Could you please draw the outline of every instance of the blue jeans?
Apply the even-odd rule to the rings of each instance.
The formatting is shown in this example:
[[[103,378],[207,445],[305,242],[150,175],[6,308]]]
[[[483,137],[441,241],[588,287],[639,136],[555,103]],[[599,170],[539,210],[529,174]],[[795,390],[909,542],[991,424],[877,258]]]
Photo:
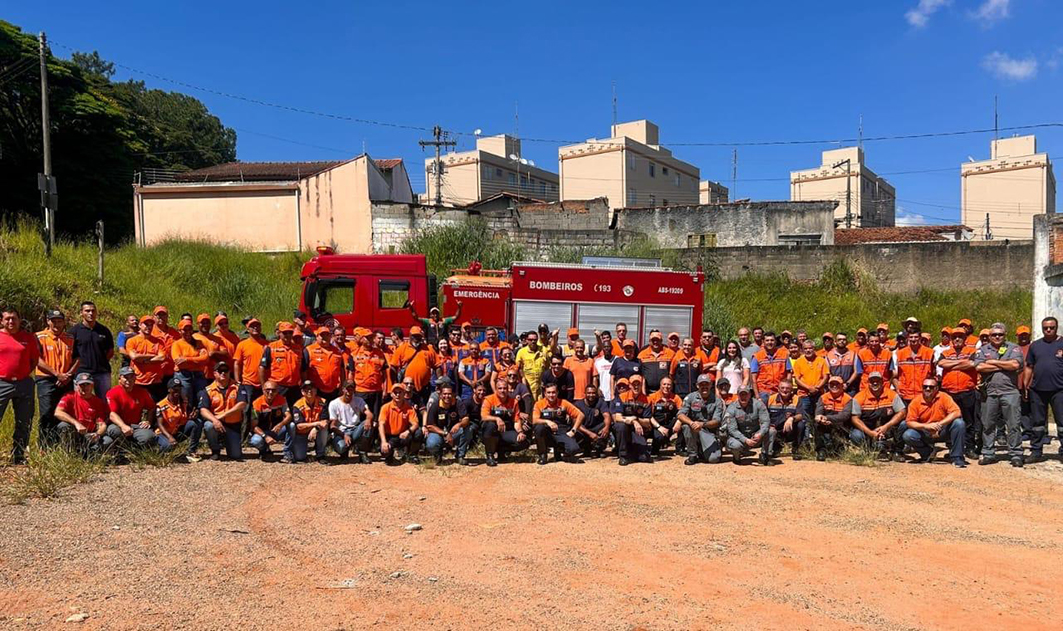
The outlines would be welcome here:
[[[31,433],[34,410],[34,379],[28,378],[16,381],[0,380],[0,420],[4,416],[9,403],[13,403],[14,413],[14,424],[12,462],[17,463],[23,462]]]
[[[249,440],[249,445],[258,451],[261,457],[271,452],[270,446],[266,441],[266,435],[287,445],[287,436],[288,432],[287,427],[283,427],[276,433],[268,429],[264,429],[262,434],[252,434]]]
[[[187,452],[194,454],[198,449],[203,428],[196,420],[188,420],[183,427],[178,428],[173,434],[173,438],[177,441],[188,440],[189,444]],[[157,437],[157,443],[160,450],[166,452],[174,448],[176,445],[160,433]]]
[[[908,428],[907,423],[901,422],[899,429],[903,442],[909,446],[923,458],[928,458],[935,450],[935,443],[943,439],[940,436],[936,438],[930,436],[928,432]],[[964,456],[964,450],[966,426],[962,418],[956,418],[944,430],[944,439],[949,450],[949,458],[953,461],[963,460]]]
[[[362,444],[364,439],[371,439],[371,431],[367,432],[364,421],[360,421],[354,428],[341,428],[340,434],[332,436],[332,445],[337,454],[344,458],[348,456],[353,446],[358,453],[365,453],[367,450],[367,445]],[[345,437],[350,437],[350,445],[347,444]]]
[[[474,436],[474,429],[471,423],[456,434],[454,445],[457,457],[464,457]],[[443,435],[432,433],[427,435],[425,442],[425,448],[432,456],[441,457],[446,450],[446,444]]]
[[[221,454],[221,441],[224,440],[226,453],[229,458],[240,460],[242,459],[242,448],[241,425],[239,422],[232,424],[228,424],[222,423],[222,431],[219,436],[219,433],[212,422],[203,422],[203,430],[206,435],[207,441],[213,455]]]
[[[309,433],[305,434],[298,434],[296,431],[296,424],[293,422],[288,425],[285,440],[285,456],[294,461],[299,462],[304,461],[308,458],[309,440]],[[328,429],[317,431],[315,443],[315,455],[320,458],[325,456],[327,447]]]

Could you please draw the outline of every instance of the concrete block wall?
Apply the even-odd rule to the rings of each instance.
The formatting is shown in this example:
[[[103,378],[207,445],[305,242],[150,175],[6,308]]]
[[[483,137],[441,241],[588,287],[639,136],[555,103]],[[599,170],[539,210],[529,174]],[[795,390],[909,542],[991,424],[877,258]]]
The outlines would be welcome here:
[[[687,246],[688,235],[715,234],[717,247],[733,247],[749,245],[761,246],[778,244],[780,235],[818,235],[822,245],[833,245],[833,214],[834,202],[781,202],[773,201],[623,209],[617,210],[616,227],[623,229],[653,235],[666,247],[682,248]]]
[[[1063,215],[1050,214],[1034,215],[1033,222],[1034,239],[1032,268],[1033,278],[1033,306],[1030,325],[1036,339],[1040,335],[1040,323],[1043,318],[1050,316],[1063,319]]]
[[[701,249],[683,249],[679,251],[681,259],[692,265],[702,258],[708,258],[714,262],[722,279],[737,279],[748,274],[767,274],[782,273],[797,281],[817,279],[824,268],[838,259],[844,259],[872,274],[883,290],[894,292],[915,292],[921,287],[1006,290],[1016,287],[1031,288],[1034,270],[1034,244],[1030,242],[1001,241],[975,242],[940,241],[934,242],[832,246],[784,246]]]

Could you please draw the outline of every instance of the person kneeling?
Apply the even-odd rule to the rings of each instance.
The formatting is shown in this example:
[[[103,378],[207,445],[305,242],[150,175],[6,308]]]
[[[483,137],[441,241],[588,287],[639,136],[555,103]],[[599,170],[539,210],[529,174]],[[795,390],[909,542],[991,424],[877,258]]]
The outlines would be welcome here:
[[[56,409],[55,416],[57,420],[56,433],[60,440],[60,444],[83,453],[97,453],[109,450],[114,440],[106,434],[106,429],[109,410],[105,401],[96,395],[94,382],[90,373],[79,373],[74,380],[75,390],[63,396]]]
[[[820,397],[817,403],[812,427],[817,461],[825,461],[829,453],[835,453],[841,450],[841,438],[847,435],[848,429],[852,416],[852,399],[844,390],[844,380],[838,376],[831,376],[828,382],[828,392]]]
[[[220,460],[221,441],[224,440],[227,457],[238,461],[242,461],[242,447],[241,424],[245,403],[238,401],[239,389],[230,377],[228,365],[220,361],[214,368],[215,380],[200,393],[199,406],[200,417],[204,423],[204,429],[211,452],[210,460]]]
[[[309,443],[314,443],[316,459],[323,464],[326,451],[329,432],[327,418],[323,416],[325,402],[318,394],[317,389],[311,381],[307,380],[301,386],[302,397],[292,407],[291,412],[292,420],[288,427],[285,445],[285,455],[281,462],[304,462],[308,460]]]
[[[409,391],[401,384],[394,384],[391,389],[392,400],[381,407],[378,427],[380,442],[380,450],[385,459],[385,463],[389,465],[401,464],[407,460],[415,464],[420,464],[418,455],[423,437],[422,431],[418,425],[416,409],[408,401]],[[396,453],[402,450],[401,457]],[[368,442],[367,436],[362,439]]]
[[[331,421],[332,443],[335,450],[343,460],[347,459],[353,446],[358,451],[359,461],[363,464],[370,464],[367,449],[367,439],[372,436],[374,416],[366,401],[357,395],[357,383],[348,380],[344,385],[339,398],[332,400],[328,406],[328,416]]]
[[[168,393],[156,406],[155,417],[156,423],[157,443],[160,451],[167,452],[174,448],[181,441],[188,441],[187,449],[183,458],[190,463],[198,462],[200,459],[196,452],[199,446],[202,427],[195,419],[190,419],[187,406],[183,394],[184,387],[178,378],[171,378],[167,385]]]
[[[557,383],[549,383],[544,390],[544,398],[537,401],[533,409],[533,433],[535,437],[539,465],[547,464],[549,447],[553,447],[556,460],[564,459],[569,462],[576,461],[581,448],[576,438],[583,420],[583,413],[571,403],[560,398]]]
[[[685,465],[694,465],[702,462],[715,463],[719,462],[722,452],[719,437],[720,422],[723,416],[722,411],[728,405],[724,398],[728,394],[730,386],[728,379],[721,377],[715,385],[721,395],[713,400],[712,395],[713,382],[711,376],[702,373],[696,380],[697,389],[684,398],[677,417],[682,426],[681,430],[689,455],[684,462]]]
[[[963,469],[967,464],[964,458],[964,445],[966,428],[959,407],[949,395],[939,391],[939,386],[935,378],[926,378],[922,385],[922,395],[913,399],[908,407],[906,419],[901,425],[902,440],[921,456],[920,462],[927,463],[934,460],[935,443],[944,440],[949,448],[950,456],[953,465]]]
[[[889,459],[892,452],[899,460],[904,461],[901,453],[903,445],[897,431],[906,414],[906,408],[900,396],[892,390],[886,387],[882,373],[875,371],[868,375],[868,388],[861,391],[853,398],[850,439],[857,446],[874,448],[882,459]]]
[[[472,436],[470,421],[465,402],[456,400],[454,385],[447,384],[440,387],[438,399],[429,405],[424,418],[425,446],[437,465],[442,463],[444,452],[452,448],[456,451],[458,464],[465,464],[465,454]]]
[[[482,438],[485,449],[487,466],[493,467],[497,465],[496,456],[501,459],[513,452],[522,451],[528,447],[527,426],[527,415],[521,412],[519,399],[512,397],[508,380],[501,377],[495,381],[495,393],[486,397],[481,407]]]
[[[267,380],[262,387],[262,395],[255,399],[252,404],[252,409],[249,444],[260,453],[260,459],[264,461],[271,457],[271,446],[280,440],[288,445],[288,427],[292,420],[292,416],[285,398],[276,382]]]
[[[759,457],[760,464],[768,466],[773,464],[770,458],[776,436],[776,429],[771,426],[767,409],[761,399],[753,397],[751,386],[745,385],[739,388],[738,400],[730,405],[724,414],[723,423],[727,437],[727,448],[731,451],[734,464],[743,464],[740,458],[760,445],[761,449]]]

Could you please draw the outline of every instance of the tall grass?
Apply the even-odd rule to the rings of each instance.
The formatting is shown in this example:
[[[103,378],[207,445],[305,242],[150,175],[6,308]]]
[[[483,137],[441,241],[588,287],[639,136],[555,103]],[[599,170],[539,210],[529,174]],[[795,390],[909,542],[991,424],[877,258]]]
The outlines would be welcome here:
[[[529,258],[523,249],[507,240],[505,233],[494,233],[483,220],[471,219],[451,225],[435,226],[420,231],[401,245],[400,252],[410,254],[422,254],[426,256],[429,272],[441,280],[451,275],[453,270],[466,268],[471,261],[479,261],[485,269],[505,269],[513,262]]]
[[[26,466],[7,470],[0,479],[0,494],[10,503],[19,504],[30,498],[52,499],[58,497],[65,488],[87,482],[102,472],[110,460],[109,456],[97,455],[85,456],[65,447],[59,447],[46,451],[31,449],[28,455]]]

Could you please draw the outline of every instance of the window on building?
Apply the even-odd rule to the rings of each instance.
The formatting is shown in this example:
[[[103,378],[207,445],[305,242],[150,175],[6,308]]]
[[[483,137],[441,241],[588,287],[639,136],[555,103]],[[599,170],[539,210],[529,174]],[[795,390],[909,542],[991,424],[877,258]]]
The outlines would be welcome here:
[[[628,169],[632,171],[636,170],[635,158],[631,154],[627,154],[626,158]]]
[[[409,291],[410,287],[410,281],[382,280],[378,284],[379,291],[378,300],[381,309],[402,309],[410,299]]]
[[[668,206],[669,204],[667,197],[662,200],[662,206]]]
[[[550,188],[551,193],[557,193],[557,185],[552,184],[551,183]]]
[[[492,168],[486,165],[482,167],[482,176],[483,180],[487,181],[491,180],[492,172]]]
[[[649,166],[649,173],[650,177],[655,177],[656,165],[650,161]]]
[[[669,168],[666,166],[662,166],[662,168],[661,170],[663,175],[665,176],[669,175]]]
[[[652,208],[656,206],[656,199],[655,195],[650,194],[652,195],[649,195],[649,204]]]
[[[687,238],[687,247],[694,248],[716,247],[717,241],[717,237],[715,233],[704,233],[702,234],[689,234]]]
[[[627,204],[630,208],[636,206],[637,200],[636,188],[628,188],[628,197]]]
[[[545,196],[546,192],[546,183],[542,181],[540,181],[540,194]]]
[[[682,182],[682,180],[680,174],[676,173],[674,177],[675,185],[676,187],[680,187]]]
[[[511,186],[516,184],[516,175],[513,173],[508,173],[508,182]]]
[[[495,170],[495,176],[497,179],[501,179],[503,174],[502,169],[496,167]]]
[[[822,242],[822,234],[779,234],[778,239],[780,245],[795,245],[799,246],[810,245],[820,245]]]

